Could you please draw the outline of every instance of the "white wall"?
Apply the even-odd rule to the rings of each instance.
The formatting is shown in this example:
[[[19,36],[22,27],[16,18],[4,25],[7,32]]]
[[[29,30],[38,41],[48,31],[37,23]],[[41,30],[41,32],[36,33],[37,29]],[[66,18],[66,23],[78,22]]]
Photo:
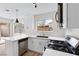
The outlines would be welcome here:
[[[26,16],[22,19],[24,24],[25,32],[25,34],[30,35],[38,35],[40,33],[36,32],[36,30],[34,28],[34,15],[28,15]]]
[[[57,5],[57,4],[53,6],[55,6],[52,10],[51,12],[41,14],[35,15],[30,15],[30,14],[25,16],[21,16],[21,18],[19,18],[19,22],[24,24],[24,26],[25,32],[23,33],[30,35],[42,35],[43,34],[49,36],[64,36],[65,34],[65,29],[60,29],[58,26],[58,25],[55,20],[55,14],[57,10]],[[52,19],[53,21],[52,25],[53,29],[53,31],[51,32],[42,32],[36,31],[35,26],[35,20],[39,20],[40,19]],[[65,21],[66,23],[66,4],[64,7],[64,13],[65,11],[64,16]],[[14,18],[13,23],[15,23],[15,19]],[[12,31],[10,32],[14,31],[12,29],[14,28],[11,28]],[[65,25],[67,24],[63,24]]]
[[[65,34],[65,29],[61,28],[60,29],[56,21],[55,20],[55,15],[56,11],[55,10],[52,12],[45,13],[43,14],[35,15],[34,18],[35,20],[44,19],[52,19],[54,21],[52,23],[53,31],[49,32],[39,32],[41,33],[40,36],[42,34],[48,36],[64,36]]]
[[[59,27],[55,20],[55,14],[57,10],[57,4],[54,9],[53,7],[53,10],[50,12],[42,14],[36,15],[34,17],[35,20],[44,19],[49,19],[49,18],[53,20],[52,27],[53,27],[53,31],[51,32],[43,32],[44,35],[51,36],[64,36],[66,32],[67,24],[67,4],[65,2],[63,5],[63,24],[64,28],[59,28]],[[42,32],[41,31],[41,33],[42,33]]]
[[[29,16],[24,17],[24,22],[25,32],[26,34],[30,34],[30,33],[33,29],[33,21],[34,19],[32,15],[27,15]]]
[[[75,36],[79,38],[79,28],[75,28],[73,29],[67,29],[66,34],[67,35]]]
[[[24,33],[28,35],[39,35],[40,32],[36,32],[36,30],[34,28],[34,15],[27,15],[25,16],[24,16],[20,18],[19,17],[19,22],[23,24],[24,24]],[[9,19],[4,18],[0,18],[0,22],[10,23],[10,33],[12,37],[14,34],[14,27],[15,21],[16,19],[11,20]]]
[[[53,8],[51,12],[41,14],[35,15],[30,15],[30,14],[25,16],[21,16],[19,19],[19,22],[24,24],[25,32],[23,33],[30,35],[42,35],[43,34],[49,36],[64,36],[66,32],[66,35],[71,35],[79,37],[79,33],[78,35],[79,31],[79,27],[77,30],[76,28],[72,29],[67,29],[66,25],[67,27],[67,22],[66,24],[67,20],[66,22],[67,18],[67,4],[64,4],[64,8],[63,6],[64,10],[63,13],[64,11],[63,16],[64,14],[63,19],[64,17],[63,21],[64,19],[64,25],[65,29],[61,29],[59,28],[57,23],[55,21],[55,14],[57,10],[57,7]],[[50,17],[53,21],[52,25],[53,23],[52,28],[53,26],[53,31],[51,32],[42,32],[36,31],[35,26],[35,21],[34,23],[35,20],[44,19],[49,19]],[[11,34],[13,34],[13,31],[12,33],[13,30],[13,26],[12,28],[13,24],[11,23],[15,23],[15,19],[11,21],[9,19],[1,18],[0,19],[0,23],[1,21],[6,22],[10,22],[11,24],[10,28],[11,30]]]
[[[10,20],[5,18],[1,18],[0,16],[0,24],[1,22],[4,23],[10,23]]]
[[[54,12],[50,12],[42,14],[37,15],[33,16],[35,15],[28,15],[26,16],[21,19],[18,20],[23,23],[24,23],[25,30],[25,34],[30,35],[43,35],[41,34],[48,36],[64,36],[65,34],[65,30],[64,29],[60,29],[58,26],[58,25],[55,21],[54,16],[56,12],[55,10]],[[39,20],[40,19],[52,19],[53,21],[52,25],[53,23],[53,31],[51,32],[41,32],[36,30],[35,27],[35,20]]]

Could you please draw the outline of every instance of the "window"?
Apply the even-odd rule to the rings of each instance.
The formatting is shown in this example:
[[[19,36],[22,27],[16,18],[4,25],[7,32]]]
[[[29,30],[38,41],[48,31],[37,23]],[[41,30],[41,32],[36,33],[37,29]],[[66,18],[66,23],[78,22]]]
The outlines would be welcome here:
[[[53,27],[52,29],[52,21],[53,23],[52,19],[44,19],[40,20],[37,20],[36,23],[37,31],[52,31]]]

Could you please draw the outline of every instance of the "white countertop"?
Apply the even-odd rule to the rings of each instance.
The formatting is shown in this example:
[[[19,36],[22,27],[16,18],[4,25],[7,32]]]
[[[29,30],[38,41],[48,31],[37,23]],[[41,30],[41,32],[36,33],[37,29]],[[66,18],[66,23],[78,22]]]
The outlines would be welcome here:
[[[1,37],[2,39],[12,41],[16,41],[24,38],[33,37],[37,37],[34,35],[29,35],[31,36],[24,34],[16,34],[11,37]]]
[[[19,40],[23,38],[34,38],[47,40],[54,40],[65,41],[65,38],[59,37],[54,37],[48,38],[50,37],[46,38],[38,37],[25,35],[26,36],[19,35],[17,36],[16,36],[5,38],[6,40],[13,41]]]
[[[44,56],[78,56],[76,55],[75,55],[68,53],[55,50],[51,49],[46,49],[43,55]]]
[[[48,37],[48,39],[55,40],[65,41],[66,40],[65,37]]]
[[[25,35],[18,35],[16,36],[5,38],[5,40],[14,41],[15,41],[19,40],[23,38],[27,38],[29,36]]]
[[[37,37],[37,35],[29,35],[17,33],[18,34],[16,34],[11,37],[6,37],[3,39],[11,41],[15,41],[19,40],[23,38],[29,38],[27,37],[32,38],[37,38],[44,39],[49,40],[47,39],[52,40],[58,40],[65,41],[65,38],[63,37],[49,37],[47,38]]]

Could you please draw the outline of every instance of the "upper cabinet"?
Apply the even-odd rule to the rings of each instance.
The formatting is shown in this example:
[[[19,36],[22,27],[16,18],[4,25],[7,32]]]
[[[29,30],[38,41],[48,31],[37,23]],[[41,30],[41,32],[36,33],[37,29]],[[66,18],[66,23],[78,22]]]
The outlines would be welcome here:
[[[70,28],[79,28],[79,3],[68,3],[67,6],[67,27]]]

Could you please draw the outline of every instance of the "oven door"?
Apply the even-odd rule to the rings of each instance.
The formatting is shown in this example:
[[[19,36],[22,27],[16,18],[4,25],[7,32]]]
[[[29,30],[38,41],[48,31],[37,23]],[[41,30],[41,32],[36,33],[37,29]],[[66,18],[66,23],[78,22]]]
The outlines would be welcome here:
[[[25,39],[22,39],[18,41],[19,49],[19,55],[23,55],[23,53],[25,53],[27,51],[28,47],[28,38],[23,38]]]

